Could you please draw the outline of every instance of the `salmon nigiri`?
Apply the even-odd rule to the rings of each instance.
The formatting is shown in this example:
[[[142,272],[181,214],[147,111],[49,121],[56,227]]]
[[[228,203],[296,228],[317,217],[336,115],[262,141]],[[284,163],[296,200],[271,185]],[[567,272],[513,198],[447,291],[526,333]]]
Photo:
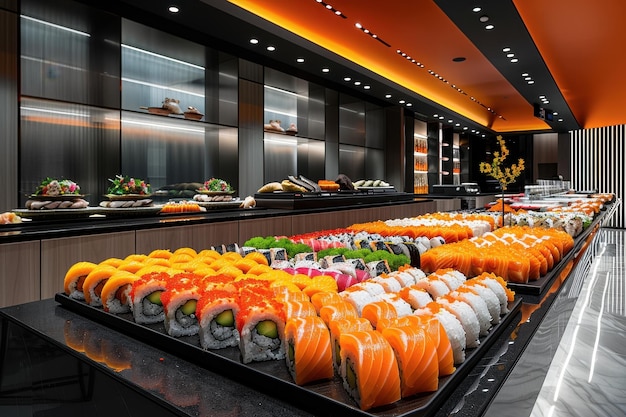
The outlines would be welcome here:
[[[383,329],[382,334],[392,347],[397,360],[400,371],[401,387],[401,397],[405,398],[419,393],[436,391],[438,387],[438,379],[439,373],[436,347],[433,341],[427,335],[422,327],[410,326],[405,326],[401,327],[390,327]]]
[[[285,327],[285,357],[288,368],[296,384],[301,385],[314,381],[327,379],[331,379],[334,375],[330,337],[328,329],[322,320],[317,316],[288,318]]]
[[[398,401],[401,397],[401,388],[398,364],[391,345],[378,331],[358,331],[349,333],[344,333],[340,335],[341,355],[341,374],[344,387],[362,410],[366,410]]]

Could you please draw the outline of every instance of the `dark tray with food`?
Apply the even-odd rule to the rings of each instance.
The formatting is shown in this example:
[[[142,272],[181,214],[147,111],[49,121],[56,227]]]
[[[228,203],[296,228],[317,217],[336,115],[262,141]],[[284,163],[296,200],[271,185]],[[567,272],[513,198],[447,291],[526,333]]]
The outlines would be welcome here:
[[[282,398],[308,410],[313,413],[323,413],[327,415],[396,417],[409,416],[428,416],[434,414],[453,391],[466,377],[482,357],[519,316],[519,311],[522,303],[520,298],[508,303],[508,313],[502,316],[499,323],[494,325],[486,336],[480,337],[480,345],[476,348],[466,350],[465,361],[457,366],[451,375],[439,378],[438,387],[434,392],[407,397],[388,405],[373,408],[366,411],[361,410],[343,387],[341,378],[335,376],[331,379],[298,386],[292,378],[284,360],[272,360],[260,362],[243,363],[240,351],[237,347],[229,347],[217,350],[202,349],[198,335],[191,336],[171,337],[165,332],[163,323],[149,324],[136,324],[131,313],[113,314],[105,312],[102,308],[92,307],[84,302],[73,299],[63,293],[58,293],[54,299],[62,306],[83,316],[146,343],[179,356],[198,365],[219,373],[238,382],[249,385],[256,389]]]

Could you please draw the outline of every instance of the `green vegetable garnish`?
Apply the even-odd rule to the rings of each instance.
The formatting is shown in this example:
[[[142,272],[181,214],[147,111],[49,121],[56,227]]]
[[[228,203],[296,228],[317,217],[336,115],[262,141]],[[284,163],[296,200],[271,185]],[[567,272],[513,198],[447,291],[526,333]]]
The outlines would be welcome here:
[[[256,328],[257,332],[261,335],[271,338],[278,338],[278,330],[276,324],[271,320],[264,320],[257,323]]]
[[[351,389],[356,389],[357,385],[357,377],[353,369],[353,367],[351,361],[349,361],[346,365],[346,380],[348,384]]]
[[[162,305],[161,299],[161,295],[162,291],[154,291],[146,297],[151,303],[158,305]]]
[[[234,318],[233,311],[229,309],[222,312],[218,314],[215,318],[215,322],[222,326],[227,327],[234,327]]]
[[[196,309],[197,300],[193,299],[189,299],[184,305],[180,307],[181,312],[186,315],[191,315],[195,313]]]

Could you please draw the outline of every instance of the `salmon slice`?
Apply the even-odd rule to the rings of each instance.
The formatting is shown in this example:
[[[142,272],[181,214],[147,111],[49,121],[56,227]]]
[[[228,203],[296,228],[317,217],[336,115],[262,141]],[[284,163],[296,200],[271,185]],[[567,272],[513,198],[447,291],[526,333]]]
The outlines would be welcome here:
[[[341,354],[341,374],[344,387],[362,410],[368,410],[375,407],[391,404],[401,399],[401,385],[398,364],[392,347],[380,333],[375,331],[357,331],[359,332],[344,333],[340,336]]]
[[[285,349],[287,366],[296,384],[303,385],[310,382],[327,379],[331,379],[334,375],[330,337],[328,329],[319,316],[307,316],[288,319],[285,328]]]
[[[90,262],[82,261],[76,263],[69,268],[64,278],[64,293],[74,299],[84,300],[83,287],[84,280],[93,269],[97,267],[97,264]]]
[[[388,327],[383,330],[382,334],[392,347],[397,360],[400,372],[401,388],[401,397],[405,398],[419,393],[436,391],[438,387],[438,379],[439,373],[436,347],[432,340],[427,336],[425,330],[420,326],[405,326],[401,327]]]

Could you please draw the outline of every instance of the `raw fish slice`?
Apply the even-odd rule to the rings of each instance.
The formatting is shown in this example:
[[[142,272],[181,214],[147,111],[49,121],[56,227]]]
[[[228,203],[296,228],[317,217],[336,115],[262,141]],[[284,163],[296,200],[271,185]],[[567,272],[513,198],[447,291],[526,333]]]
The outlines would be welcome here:
[[[117,272],[116,268],[110,265],[98,265],[86,277],[83,284],[83,291],[85,299],[85,302],[92,306],[97,307],[102,306],[101,293],[103,287],[105,283],[113,274]]]
[[[324,322],[327,326],[333,320],[337,320],[342,318],[359,317],[356,308],[351,304],[345,300],[341,300],[333,304],[327,305],[322,306],[319,312],[319,316]]]
[[[130,311],[130,291],[132,287],[132,283],[139,279],[139,277],[132,273],[127,271],[119,271],[115,273],[107,280],[102,289],[101,296],[104,311],[116,314],[126,313]]]
[[[436,347],[433,341],[427,335],[424,329],[418,326],[404,326],[402,327],[389,327],[382,330],[382,334],[392,347],[399,365],[401,384],[401,397],[405,398],[419,393],[436,391],[438,387],[438,381],[439,371]]]
[[[339,374],[340,370],[341,355],[340,338],[341,334],[349,332],[359,331],[374,330],[370,323],[367,319],[360,317],[348,317],[330,321],[328,325],[330,332],[332,351],[333,359],[333,363],[338,374]]]
[[[334,376],[331,342],[328,328],[318,316],[308,316],[288,319],[285,326],[285,349],[287,366],[296,384],[301,385],[314,381],[330,379]]]
[[[340,338],[341,352],[341,374],[344,387],[362,410],[368,410],[375,407],[386,405],[396,402],[401,398],[401,386],[397,361],[392,348],[380,333],[375,331],[358,331],[360,332],[343,333]]]

